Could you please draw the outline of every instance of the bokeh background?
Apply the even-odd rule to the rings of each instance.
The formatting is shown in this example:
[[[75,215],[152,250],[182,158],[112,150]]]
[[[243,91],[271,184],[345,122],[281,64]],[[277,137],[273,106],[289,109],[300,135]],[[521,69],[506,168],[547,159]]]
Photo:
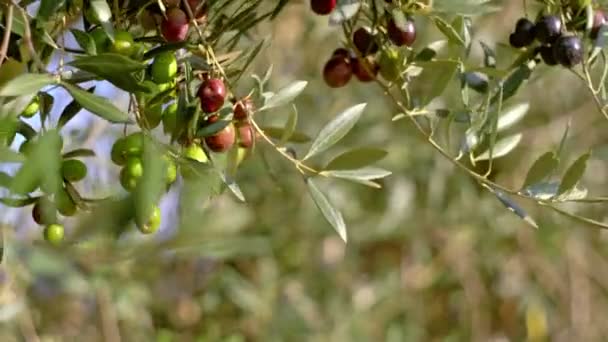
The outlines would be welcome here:
[[[271,42],[256,61],[255,71],[261,75],[272,63],[274,70],[269,87],[276,89],[299,78],[310,83],[298,100],[299,130],[312,136],[338,112],[359,102],[369,103],[360,123],[329,156],[354,147],[384,147],[390,154],[378,164],[392,171],[380,191],[342,181],[323,182],[323,188],[345,217],[350,236],[348,245],[343,244],[309,199],[304,182],[293,167],[262,143],[242,166],[237,177],[248,203],[239,203],[229,192],[206,202],[196,187],[184,188],[180,183],[162,200],[163,224],[157,237],[142,237],[133,229],[115,244],[97,240],[69,249],[49,249],[41,239],[41,230],[31,219],[31,208],[0,210],[6,248],[0,279],[0,341],[10,341],[272,341],[592,341],[608,339],[608,235],[524,202],[520,203],[541,226],[536,231],[430,148],[407,121],[390,122],[396,110],[375,85],[353,83],[339,90],[330,90],[319,77],[322,65],[342,39],[340,30],[328,26],[325,18],[312,16],[305,0],[288,6],[275,22],[264,24],[251,34],[256,40],[271,34]],[[599,196],[607,184],[605,139],[606,122],[587,96],[585,88],[564,69],[541,66],[511,103],[530,101],[530,113],[513,129],[524,133],[524,142],[510,155],[497,161],[493,179],[514,188],[520,186],[533,160],[558,144],[569,120],[572,124],[560,171],[585,150],[595,151],[582,184]],[[118,169],[109,163],[109,148],[123,128],[105,125],[91,116],[83,115],[64,129],[66,145],[93,147],[99,157],[88,161],[90,176],[78,189],[94,198],[121,192],[117,180]],[[509,65],[515,53],[503,45],[516,20],[525,13],[521,1],[502,1],[500,11],[474,19],[472,60],[481,62],[480,40],[497,48],[499,65]],[[416,49],[442,37],[423,17],[416,17],[419,34]],[[604,221],[607,215],[603,206],[571,205],[566,209]],[[289,107],[265,113],[260,120],[267,125],[284,123]],[[96,92],[113,97],[119,106],[126,106],[126,99],[106,84]],[[450,106],[457,88],[433,104]],[[54,93],[58,109],[70,101],[63,93]],[[79,221],[75,218],[65,221],[68,230]],[[245,82],[240,87],[244,93],[254,84]],[[307,147],[294,145],[297,152]]]

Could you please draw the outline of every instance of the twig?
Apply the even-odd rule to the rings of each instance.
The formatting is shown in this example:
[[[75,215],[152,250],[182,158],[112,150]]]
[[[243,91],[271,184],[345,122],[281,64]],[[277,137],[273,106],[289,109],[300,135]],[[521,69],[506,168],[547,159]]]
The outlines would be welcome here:
[[[10,42],[10,37],[12,28],[13,18],[13,5],[9,3],[7,6],[6,21],[4,34],[1,47],[0,45],[0,64],[2,64],[6,58],[6,55],[8,50],[8,46]]]

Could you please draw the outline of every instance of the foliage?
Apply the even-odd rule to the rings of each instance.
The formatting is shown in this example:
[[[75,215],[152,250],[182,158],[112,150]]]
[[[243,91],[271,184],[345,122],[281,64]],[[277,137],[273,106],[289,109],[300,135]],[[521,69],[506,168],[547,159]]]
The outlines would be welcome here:
[[[56,290],[83,306],[94,300],[95,309],[81,308],[81,323],[111,341],[119,334],[128,340],[302,340],[307,335],[319,340],[428,340],[439,336],[453,339],[487,339],[494,330],[517,340],[526,335],[531,339],[547,335],[547,312],[556,312],[556,325],[568,315],[542,300],[560,301],[568,297],[560,284],[546,284],[566,276],[558,262],[578,263],[585,247],[603,236],[598,231],[564,237],[548,230],[558,221],[548,210],[590,227],[608,228],[598,207],[608,200],[599,191],[598,180],[585,178],[602,149],[582,145],[572,136],[570,121],[558,140],[521,151],[532,140],[547,134],[531,125],[536,81],[551,77],[550,72],[571,75],[570,87],[584,89],[596,108],[591,113],[603,120],[608,118],[605,88],[608,60],[604,48],[607,26],[594,26],[598,6],[587,1],[524,1],[526,16],[533,21],[544,13],[555,13],[564,23],[563,36],[582,42],[584,57],[579,61],[571,50],[552,67],[540,49],[559,44],[538,41],[517,48],[508,46],[504,32],[493,32],[504,43],[493,44],[478,35],[477,21],[492,18],[510,2],[477,0],[394,1],[340,0],[327,16],[317,16],[292,1],[9,1],[2,5],[0,60],[1,163],[13,169],[0,174],[1,203],[31,214],[45,228],[35,230],[48,246],[18,239],[9,231],[5,240],[8,286],[18,296],[1,312],[7,321],[16,315],[25,319],[18,327],[22,334],[32,334],[32,329],[60,335],[58,325],[23,311],[23,299],[28,298],[42,313],[54,306]],[[331,33],[333,45],[325,44],[326,68],[320,68],[318,42],[296,47],[303,57],[273,55],[275,39],[259,38],[268,26],[310,19],[315,30]],[[507,290],[513,297],[485,289],[513,272],[494,260],[514,259],[512,268],[548,272],[536,278],[525,274],[516,286],[529,285],[537,290]],[[317,77],[288,82],[279,79],[296,59]],[[519,328],[492,325],[491,320],[525,315],[525,323]],[[523,259],[538,253],[558,258],[544,267]],[[525,306],[524,313],[506,313],[486,303]],[[558,239],[569,251],[564,256],[542,239]],[[96,126],[112,137],[94,148]],[[320,219],[333,227],[347,247],[326,233]],[[78,122],[85,122],[81,139],[68,130]],[[349,73],[327,75],[329,62]],[[414,293],[422,300],[407,297],[402,304],[393,299]],[[516,216],[501,216],[497,202]],[[370,37],[354,39],[360,26]],[[298,18],[290,12],[303,9],[309,16]],[[104,172],[111,175],[104,183],[94,178]],[[331,89],[317,81],[320,70]],[[587,312],[603,313],[601,306],[587,308]],[[593,330],[594,338],[604,334],[603,328]],[[18,283],[34,293],[20,293]],[[444,323],[464,314],[454,325]],[[172,211],[160,205],[173,201]],[[592,276],[571,275],[589,281]]]

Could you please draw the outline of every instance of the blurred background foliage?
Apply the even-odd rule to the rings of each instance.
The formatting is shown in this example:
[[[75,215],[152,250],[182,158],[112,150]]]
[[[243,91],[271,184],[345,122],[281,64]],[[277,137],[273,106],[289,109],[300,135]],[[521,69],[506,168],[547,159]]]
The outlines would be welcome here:
[[[0,280],[0,341],[8,341],[190,341],[520,341],[591,341],[608,339],[608,234],[590,229],[527,203],[520,203],[539,222],[540,230],[531,228],[425,144],[406,120],[390,122],[395,112],[376,86],[354,82],[339,90],[329,90],[319,75],[324,62],[341,40],[341,30],[327,26],[326,18],[312,15],[305,0],[291,3],[275,22],[262,24],[253,35],[273,37],[256,63],[260,75],[272,64],[274,69],[270,87],[274,89],[300,78],[310,83],[296,102],[300,115],[299,130],[313,136],[335,113],[357,103],[369,102],[362,119],[340,146],[382,146],[390,153],[379,165],[394,172],[379,190],[337,181],[322,185],[347,219],[350,237],[346,246],[314,207],[297,172],[263,143],[239,170],[238,180],[249,203],[241,205],[229,192],[207,202],[203,185],[173,190],[163,201],[163,226],[159,237],[124,236],[117,245],[96,239],[69,249],[50,249],[42,240],[28,209],[3,209],[5,253]],[[497,160],[493,178],[506,185],[519,186],[534,159],[558,144],[568,121],[573,120],[565,151],[571,160],[589,148],[595,150],[583,183],[590,189],[604,189],[607,184],[605,123],[578,82],[565,69],[542,67],[511,102],[530,101],[531,109],[523,124],[524,142],[510,156]],[[91,120],[88,130],[70,137],[78,145],[87,140],[100,155],[83,190],[100,197],[117,190],[117,168],[106,164],[112,137],[120,133]],[[503,45],[515,22],[523,14],[522,1],[504,1],[499,12],[474,18],[474,40],[498,46],[498,63],[511,63],[514,51]],[[417,49],[442,36],[422,18],[416,18],[419,34]],[[604,208],[572,204],[570,209],[604,221]],[[282,124],[289,107],[263,113],[265,125]],[[476,42],[472,56],[481,61],[481,46]],[[66,229],[78,222],[78,218],[66,222]],[[438,101],[454,101],[447,96]]]

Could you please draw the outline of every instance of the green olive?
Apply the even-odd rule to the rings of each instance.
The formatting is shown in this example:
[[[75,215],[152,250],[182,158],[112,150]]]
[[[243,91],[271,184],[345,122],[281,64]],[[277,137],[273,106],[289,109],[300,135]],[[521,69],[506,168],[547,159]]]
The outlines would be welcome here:
[[[82,161],[74,159],[70,159],[62,161],[61,171],[64,179],[70,182],[76,182],[80,181],[86,177],[87,173],[87,169],[86,165]]]
[[[177,73],[178,69],[177,60],[173,52],[166,52],[160,54],[156,56],[151,66],[151,76],[153,81],[158,84],[162,84],[171,82],[175,77]]]
[[[147,222],[143,224],[137,224],[137,226],[141,233],[146,234],[151,234],[155,233],[159,229],[161,222],[161,215],[160,208],[156,205],[153,209],[151,214]]]
[[[114,37],[114,41],[110,48],[111,51],[122,55],[131,56],[135,51],[135,43],[132,36],[129,32],[125,31],[116,31]]]
[[[45,240],[55,246],[58,246],[63,242],[64,238],[64,228],[62,225],[58,224],[51,224],[47,226],[46,226],[43,233],[44,235]]]

